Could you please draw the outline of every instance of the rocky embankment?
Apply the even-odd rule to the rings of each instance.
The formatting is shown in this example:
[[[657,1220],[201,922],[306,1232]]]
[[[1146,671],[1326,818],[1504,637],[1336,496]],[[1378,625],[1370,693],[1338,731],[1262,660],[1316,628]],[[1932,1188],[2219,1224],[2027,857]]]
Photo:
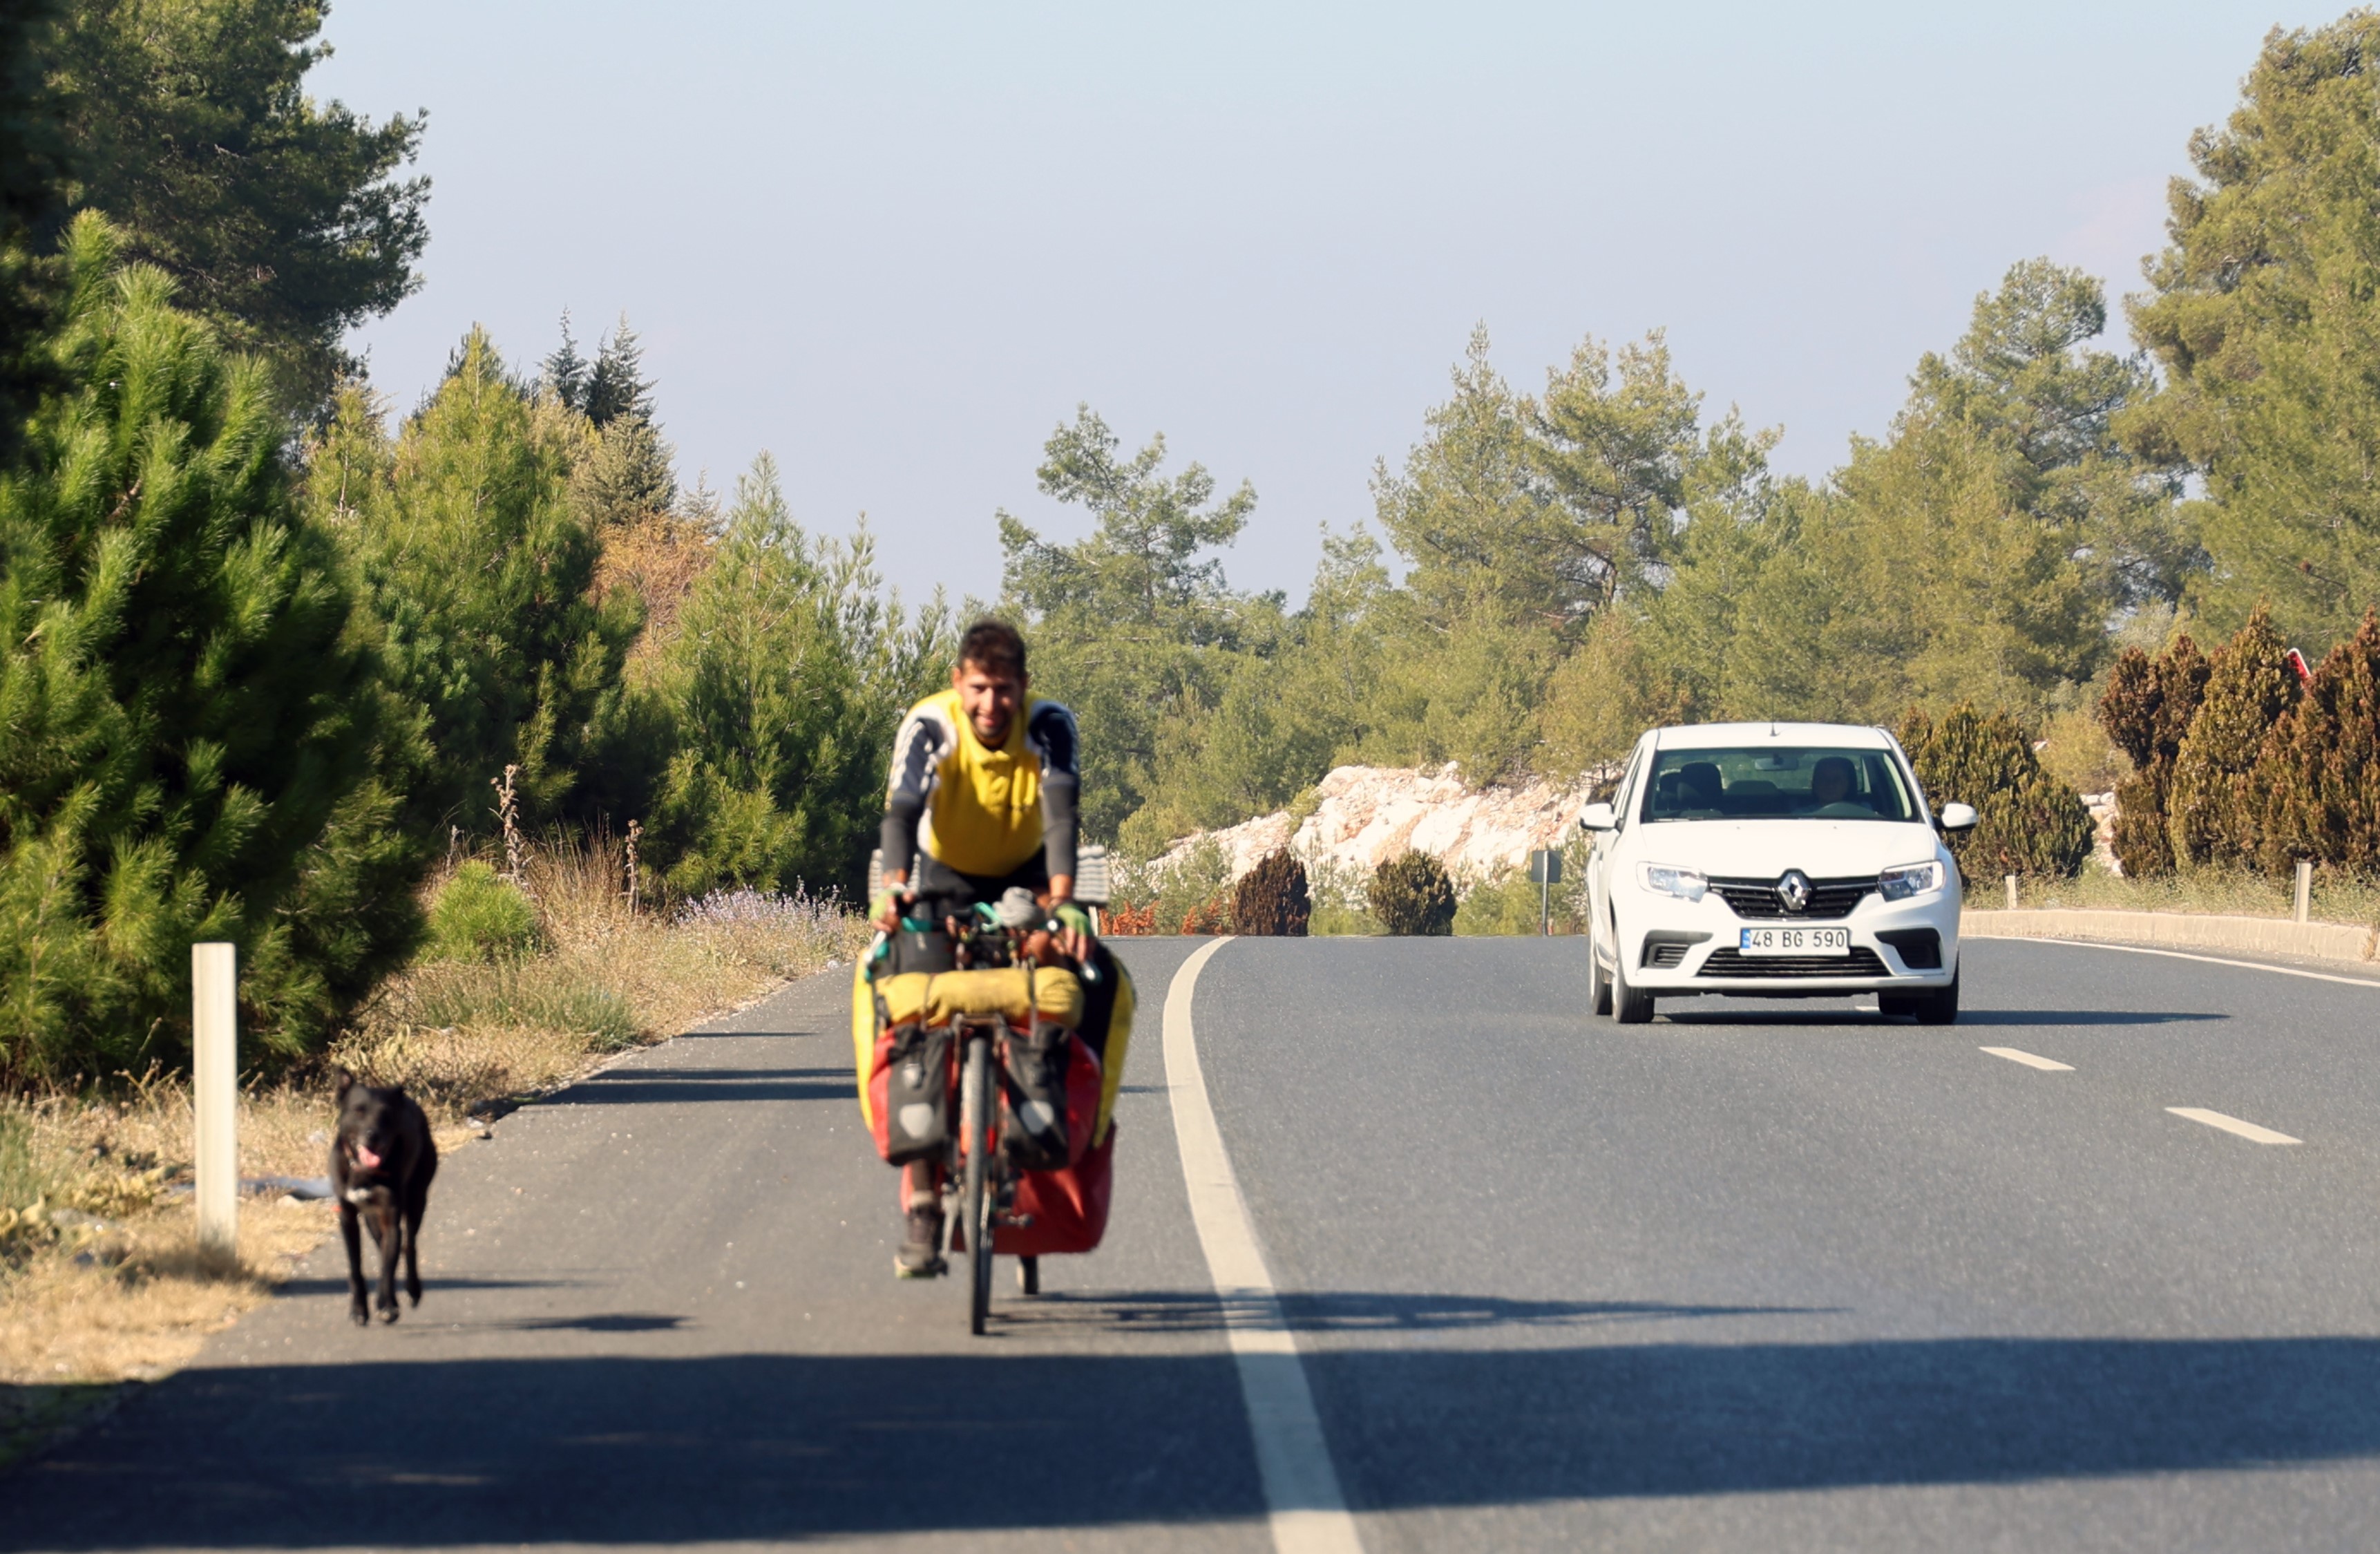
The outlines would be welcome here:
[[[1368,872],[1411,849],[1432,854],[1456,876],[1482,880],[1503,869],[1524,866],[1531,850],[1560,846],[1601,773],[1565,786],[1538,782],[1518,786],[1469,787],[1451,765],[1439,769],[1337,768],[1293,807],[1178,843],[1158,865],[1160,870],[1208,841],[1225,849],[1234,880],[1285,845],[1310,867],[1330,863]]]

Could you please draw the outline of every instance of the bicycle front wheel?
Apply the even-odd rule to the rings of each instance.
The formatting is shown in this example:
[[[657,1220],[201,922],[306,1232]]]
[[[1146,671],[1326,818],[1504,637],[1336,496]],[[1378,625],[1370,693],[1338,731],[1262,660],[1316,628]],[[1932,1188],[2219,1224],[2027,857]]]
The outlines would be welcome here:
[[[979,1337],[985,1332],[989,1315],[992,1268],[992,1184],[990,1154],[990,1120],[991,1112],[990,1040],[988,1034],[978,1032],[968,1037],[962,1076],[962,1120],[965,1153],[961,1212],[970,1259],[970,1331]]]

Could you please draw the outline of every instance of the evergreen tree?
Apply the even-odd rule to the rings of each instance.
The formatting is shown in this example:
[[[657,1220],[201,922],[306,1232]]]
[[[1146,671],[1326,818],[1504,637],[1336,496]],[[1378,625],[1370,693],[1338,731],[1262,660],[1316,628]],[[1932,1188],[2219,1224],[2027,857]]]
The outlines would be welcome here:
[[[585,426],[558,407],[537,404],[512,381],[485,334],[474,329],[462,345],[458,368],[392,443],[372,405],[355,390],[343,395],[335,420],[313,454],[308,482],[311,503],[345,535],[375,612],[385,625],[388,658],[396,686],[425,710],[436,764],[410,798],[418,823],[441,834],[450,822],[479,832],[489,824],[489,783],[508,764],[518,764],[525,814],[533,824],[580,813],[572,802],[605,720],[617,706],[623,660],[638,626],[635,597],[625,590],[591,601],[600,539],[568,499],[572,466],[586,454]]]
[[[174,307],[172,282],[145,265],[119,269],[106,224],[88,215],[75,223],[67,256],[70,294],[51,351],[70,389],[38,407],[20,463],[0,473],[0,1078],[16,1081],[183,1061],[188,1049],[188,945],[226,939],[240,946],[243,1033],[285,1054],[317,1044],[419,935],[412,889],[425,858],[418,839],[392,823],[413,746],[403,712],[382,689],[368,619],[350,601],[330,538],[294,513],[278,452],[284,431],[261,364],[223,352],[208,325]]]
[[[2206,689],[2210,664],[2187,634],[2179,635],[2155,660],[2137,648],[2127,650],[2113,666],[2097,709],[2104,726],[2134,768],[2116,789],[2117,812],[2112,846],[2120,868],[2131,877],[2153,877],[2171,873],[2175,865],[2167,807],[2175,762]]]
[[[1428,853],[1412,850],[1377,868],[1367,886],[1366,901],[1371,911],[1391,936],[1451,936],[1458,904],[1451,880],[1439,859]]]
[[[650,421],[654,419],[653,382],[642,377],[641,346],[624,312],[612,334],[600,344],[598,358],[587,375],[582,396],[576,407],[601,431],[621,420]]]
[[[2363,871],[2380,868],[2380,612],[2367,612],[2356,633],[2325,657],[2295,708],[2276,726],[2252,778],[2252,790],[2264,799],[2262,833],[2264,865],[2277,873],[2301,857]]]
[[[1899,735],[1930,801],[1937,807],[1952,800],[1968,803],[1979,811],[1977,827],[1949,843],[1964,877],[1988,880],[2010,874],[2064,877],[2075,874],[2091,853],[2093,824],[2078,795],[2042,771],[2020,725],[2006,711],[1985,712],[1963,703],[1936,721],[1921,710],[1911,711]]]
[[[426,243],[427,179],[394,177],[417,152],[426,115],[395,115],[377,126],[336,102],[322,103],[305,93],[304,78],[331,50],[319,38],[324,7],[316,0],[78,0],[43,52],[52,85],[67,107],[75,205],[105,212],[121,229],[128,256],[159,266],[176,279],[183,304],[214,319],[229,343],[262,354],[287,405],[308,410],[325,403],[338,376],[358,367],[341,344],[346,330],[391,310],[419,285],[414,269]]]
[[[560,319],[560,343],[541,365],[541,382],[560,403],[570,409],[585,414],[590,365],[579,352],[572,328],[569,311],[565,308]]]
[[[68,147],[64,103],[47,85],[42,65],[64,6],[61,0],[0,0],[0,464],[14,458],[21,432],[20,419],[42,388],[64,386],[44,346],[52,299],[47,281],[55,267],[47,261],[67,211],[66,189]]]
[[[2380,356],[2380,316],[2372,281],[2380,261],[2380,224],[2374,223],[2372,189],[2380,184],[2380,103],[2372,91],[2372,61],[2380,48],[2380,16],[2360,9],[2322,29],[2270,33],[2227,127],[2193,135],[2189,152],[2198,180],[2175,179],[2169,194],[2171,245],[2149,265],[2150,295],[2131,314],[2135,336],[2165,367],[2167,389],[2122,420],[2124,434],[2150,460],[2187,465],[2204,476],[2206,498],[2191,511],[2212,564],[2198,590],[2206,614],[2228,625],[2265,601],[2283,637],[2342,637],[2380,588],[2380,383],[2368,365]]]
[[[1232,542],[1257,502],[1251,487],[1217,500],[1213,476],[1195,462],[1170,479],[1160,473],[1167,454],[1161,434],[1128,460],[1106,423],[1087,407],[1049,439],[1038,475],[1042,492],[1062,503],[1087,507],[1097,521],[1093,533],[1069,545],[1050,542],[1005,512],[999,513],[1005,600],[1028,629],[1034,691],[1070,705],[1084,731],[1083,823],[1088,835],[1110,840],[1150,795],[1162,728],[1218,698],[1234,652],[1277,632],[1281,601],[1234,595],[1213,552]]]
[[[2266,612],[2259,606],[2240,631],[2209,659],[2204,693],[2172,761],[2170,783],[2166,799],[2173,857],[2181,866],[2256,862],[2262,848],[2263,797],[2251,785],[2249,776],[2276,725],[2300,698],[2300,682]]]
[[[892,737],[903,710],[948,672],[954,640],[938,606],[909,621],[883,599],[865,532],[848,545],[820,544],[806,536],[789,515],[772,462],[764,455],[740,484],[712,565],[696,585],[657,676],[674,746],[648,830],[649,850],[675,891],[695,894],[726,883],[790,890],[799,883],[841,889],[853,900],[864,887],[866,857],[881,812]]]

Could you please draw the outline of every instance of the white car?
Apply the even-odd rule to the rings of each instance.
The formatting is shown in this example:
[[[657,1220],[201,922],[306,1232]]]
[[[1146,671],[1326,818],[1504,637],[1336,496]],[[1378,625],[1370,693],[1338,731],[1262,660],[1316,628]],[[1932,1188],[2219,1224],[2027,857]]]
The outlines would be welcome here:
[[[1595,838],[1588,865],[1591,985],[1595,1011],[1628,1024],[1650,1020],[1658,996],[1840,997],[1876,992],[1884,1013],[1945,1025],[1958,1017],[1961,878],[1944,837],[1976,824],[1971,806],[1949,802],[1937,819],[1897,739],[1880,728],[1811,723],[1738,723],[1667,727],[1645,734],[1630,757],[1613,802],[1588,805],[1578,823]]]

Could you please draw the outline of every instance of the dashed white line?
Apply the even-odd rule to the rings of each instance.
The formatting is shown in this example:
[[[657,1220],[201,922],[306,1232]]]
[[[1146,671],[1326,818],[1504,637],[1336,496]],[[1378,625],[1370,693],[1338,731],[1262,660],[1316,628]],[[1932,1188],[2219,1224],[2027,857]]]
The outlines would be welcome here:
[[[1162,1040],[1172,1113],[1194,1220],[1220,1305],[1247,1414],[1275,1548],[1281,1554],[1362,1554],[1361,1541],[1339,1484],[1305,1374],[1225,1149],[1203,1078],[1192,1019],[1193,992],[1202,966],[1230,940],[1226,936],[1203,946],[1185,961],[1171,982],[1163,1012]]]
[[[2167,1107],[2168,1112],[2260,1144],[2274,1145],[2300,1145],[2302,1140],[2257,1124],[2206,1109],[2192,1107]]]
[[[1980,1047],[1981,1051],[2045,1072],[2074,1072],[2072,1065],[2012,1048],[1994,1046]]]

